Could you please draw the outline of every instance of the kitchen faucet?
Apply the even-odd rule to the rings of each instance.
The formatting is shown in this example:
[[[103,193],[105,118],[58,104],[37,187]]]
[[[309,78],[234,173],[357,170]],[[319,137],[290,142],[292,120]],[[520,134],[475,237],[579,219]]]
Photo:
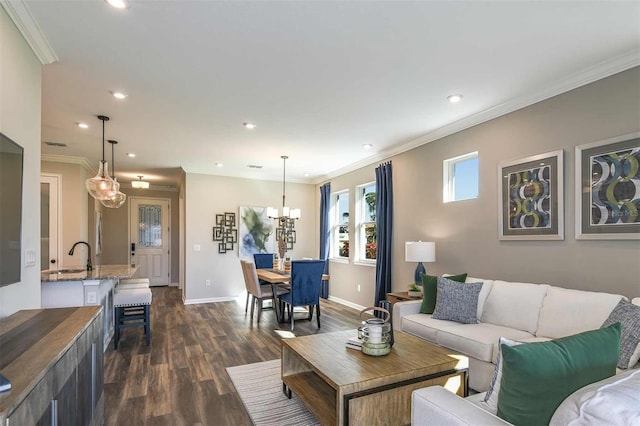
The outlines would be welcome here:
[[[88,248],[87,270],[88,271],[92,271],[91,254],[91,247],[88,242],[83,241],[79,241],[75,243],[74,243],[71,249],[68,254],[73,256],[75,248],[78,244],[83,244],[87,246]]]

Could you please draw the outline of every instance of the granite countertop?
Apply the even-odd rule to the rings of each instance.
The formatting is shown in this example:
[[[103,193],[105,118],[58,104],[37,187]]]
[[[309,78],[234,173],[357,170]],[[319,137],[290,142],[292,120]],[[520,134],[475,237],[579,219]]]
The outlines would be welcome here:
[[[138,268],[137,266],[127,265],[96,265],[92,271],[87,271],[85,267],[79,266],[67,267],[63,268],[59,271],[54,269],[41,272],[41,281],[46,282],[76,281],[121,278],[130,278],[134,275]],[[60,272],[62,271],[69,271],[67,272]]]

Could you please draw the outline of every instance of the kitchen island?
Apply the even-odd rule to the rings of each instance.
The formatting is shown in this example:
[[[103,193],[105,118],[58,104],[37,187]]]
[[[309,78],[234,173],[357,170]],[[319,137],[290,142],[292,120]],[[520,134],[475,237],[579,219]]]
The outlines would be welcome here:
[[[137,266],[125,265],[97,265],[90,272],[81,266],[56,270],[46,270],[41,273],[41,308],[58,308],[102,305],[104,310],[103,322],[104,326],[104,351],[114,334],[113,313],[113,291],[119,279],[134,277],[137,271]]]

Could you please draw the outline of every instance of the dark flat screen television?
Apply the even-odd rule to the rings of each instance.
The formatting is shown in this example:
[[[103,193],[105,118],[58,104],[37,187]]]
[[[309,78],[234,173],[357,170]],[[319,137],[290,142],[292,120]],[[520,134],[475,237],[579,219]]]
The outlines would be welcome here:
[[[10,285],[21,281],[21,229],[23,162],[24,151],[22,147],[0,132],[0,286]]]

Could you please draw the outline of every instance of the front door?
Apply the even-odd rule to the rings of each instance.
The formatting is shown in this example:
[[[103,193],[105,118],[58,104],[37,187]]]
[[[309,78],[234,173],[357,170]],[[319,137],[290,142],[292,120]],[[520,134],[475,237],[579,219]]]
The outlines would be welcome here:
[[[139,267],[136,276],[148,278],[151,286],[160,286],[169,285],[170,281],[169,255],[170,251],[170,234],[169,199],[138,198],[130,197],[130,263]]]

